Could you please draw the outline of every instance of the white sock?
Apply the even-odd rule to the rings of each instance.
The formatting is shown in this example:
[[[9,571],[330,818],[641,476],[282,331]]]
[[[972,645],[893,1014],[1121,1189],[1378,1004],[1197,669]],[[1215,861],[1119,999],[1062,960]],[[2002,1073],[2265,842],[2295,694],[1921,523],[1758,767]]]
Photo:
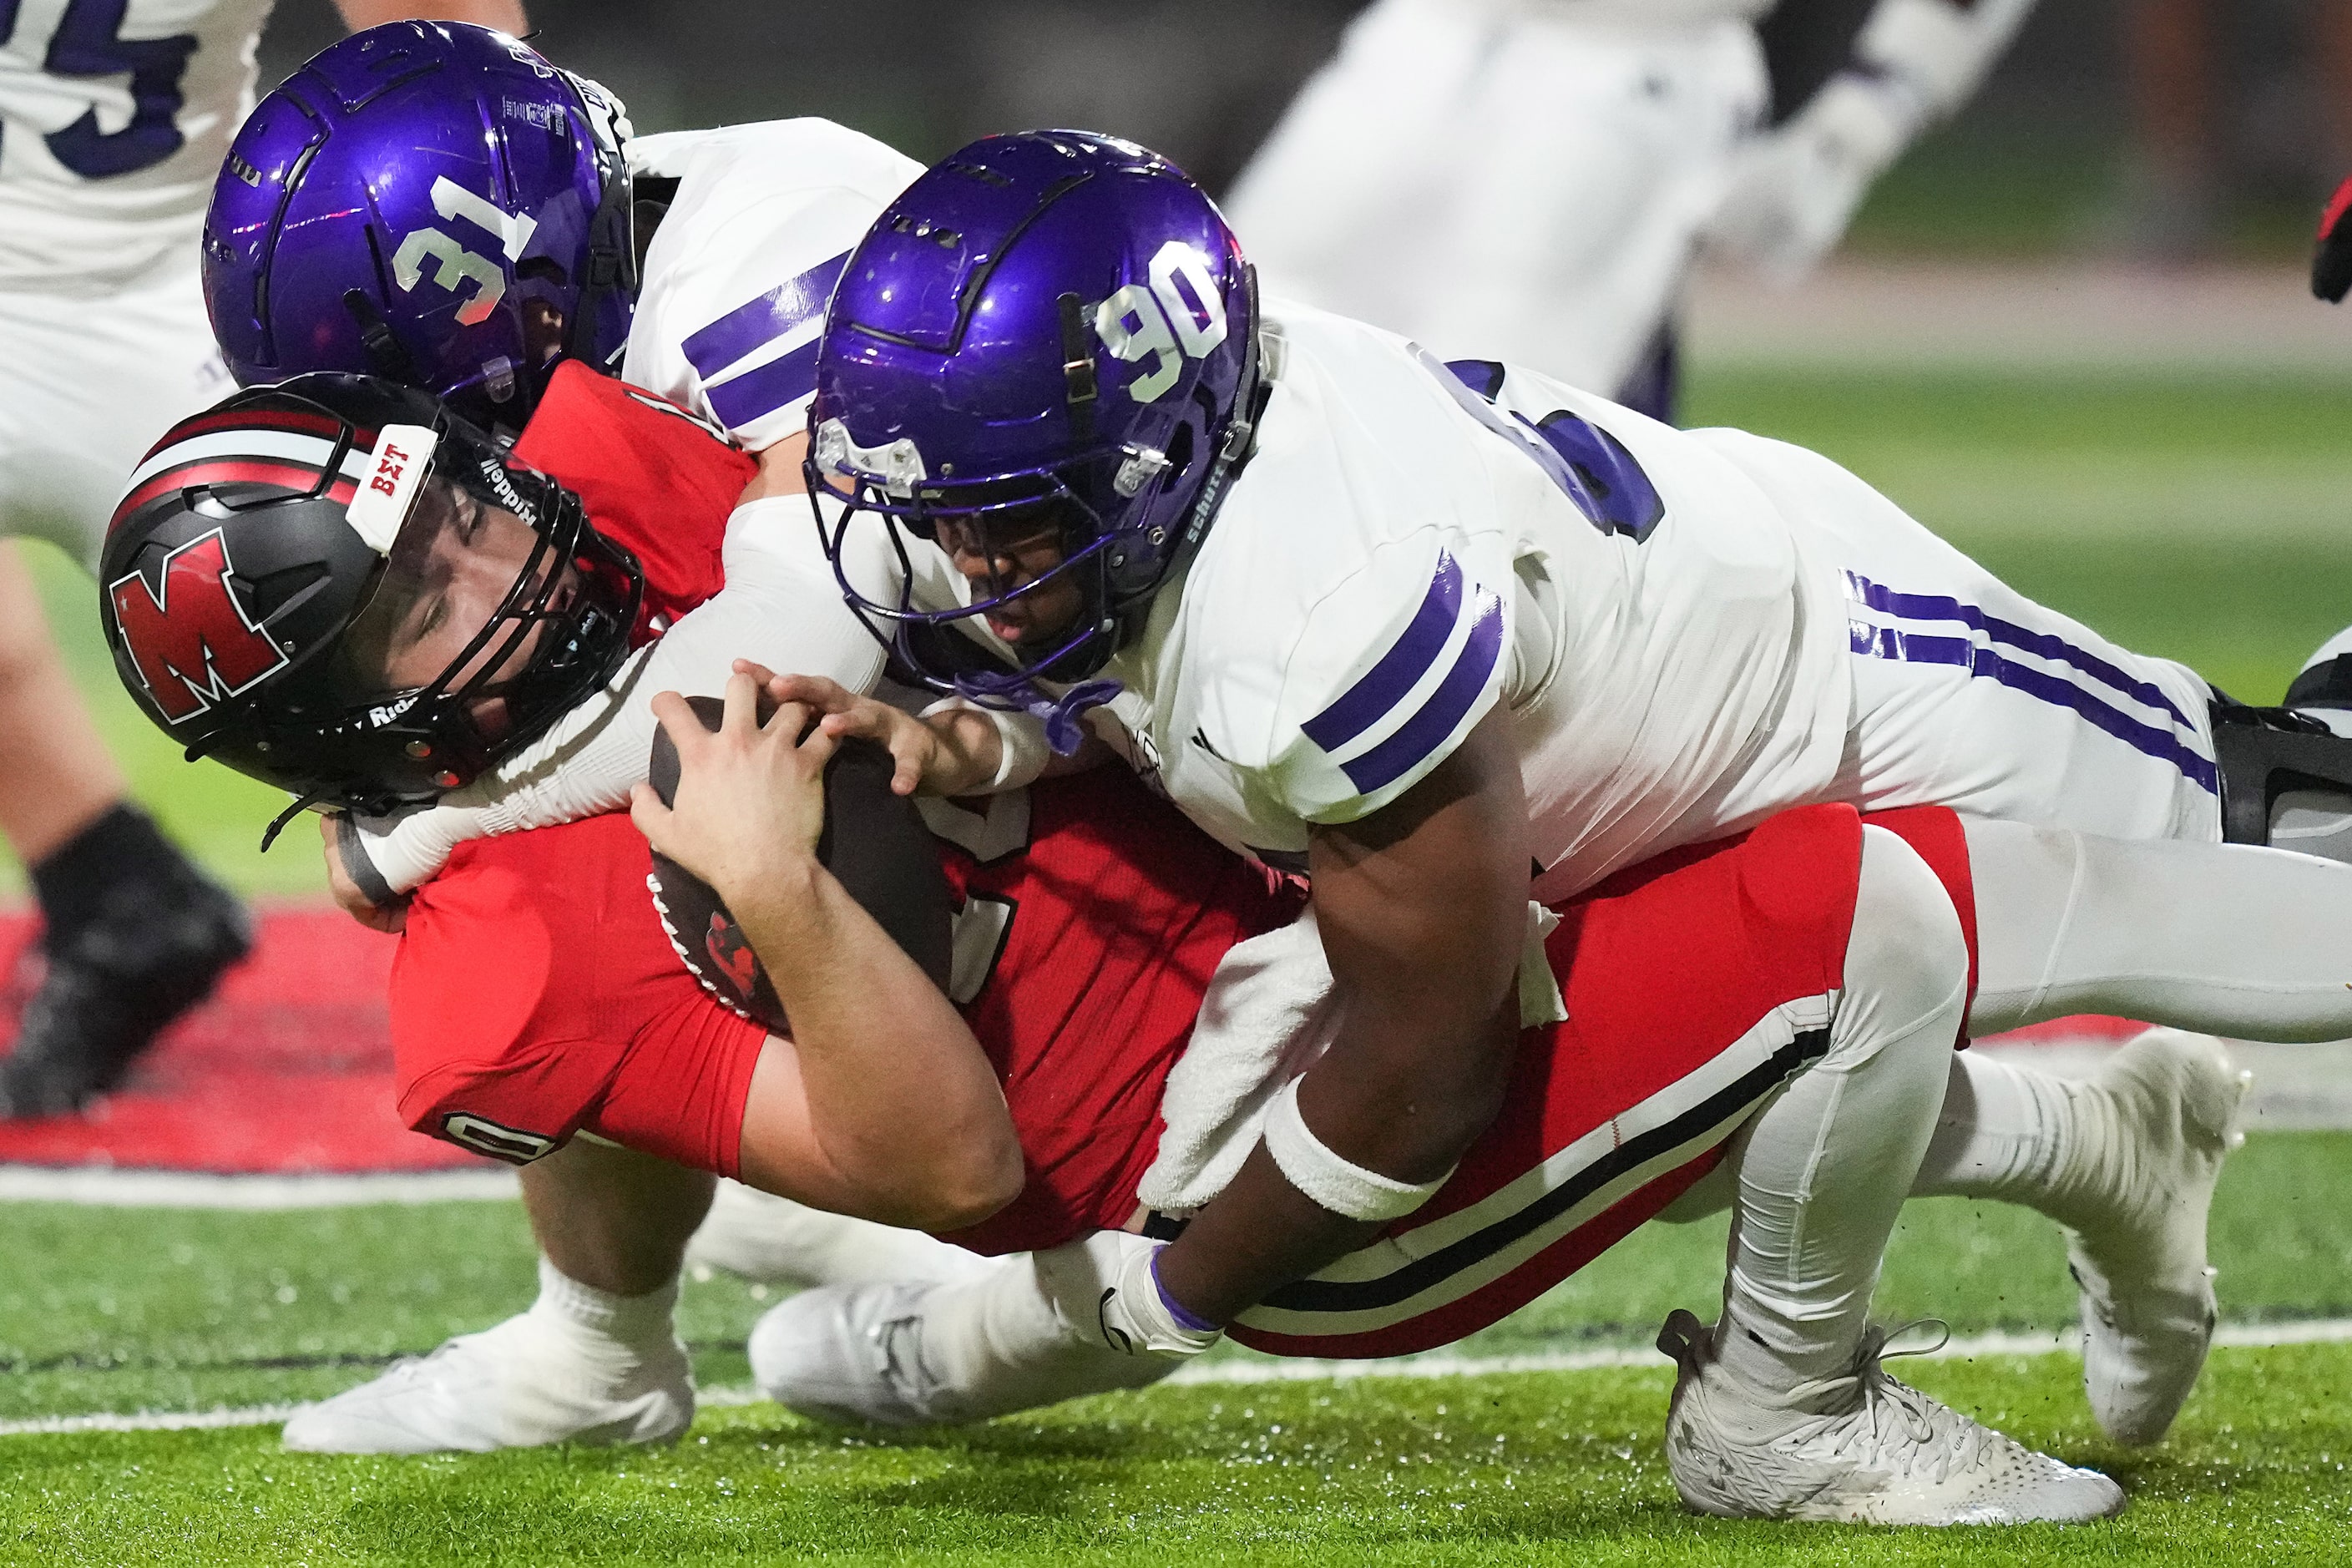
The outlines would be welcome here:
[[[530,1315],[554,1328],[585,1350],[632,1353],[665,1349],[671,1343],[679,1282],[675,1279],[650,1293],[625,1297],[572,1279],[542,1255],[539,1260],[540,1291]]]
[[[1745,1128],[1733,1150],[1738,1185],[1723,1316],[1714,1346],[1721,1363],[1752,1386],[1777,1393],[1847,1370],[1860,1341],[1887,1239],[1933,1131],[1965,998],[1967,956],[1955,912],[1941,886],[1914,851],[1881,829],[1866,829],[1854,926],[1827,1055],[1802,1071]]]
[[[2092,1085],[1971,1051],[1954,1055],[1942,1113],[1912,1193],[1919,1196],[1955,1195],[2010,1202],[2079,1229],[2098,1225],[2113,1209],[2115,1177],[2107,1157],[2116,1146],[2105,1098]]]
[[[2236,1038],[2294,1042],[2352,1038],[2352,866],[2275,849],[2231,845],[2113,839],[2062,829],[1970,819],[1965,825],[1978,911],[1980,986],[1969,1019],[1979,1036],[2076,1013],[2110,1014]]]

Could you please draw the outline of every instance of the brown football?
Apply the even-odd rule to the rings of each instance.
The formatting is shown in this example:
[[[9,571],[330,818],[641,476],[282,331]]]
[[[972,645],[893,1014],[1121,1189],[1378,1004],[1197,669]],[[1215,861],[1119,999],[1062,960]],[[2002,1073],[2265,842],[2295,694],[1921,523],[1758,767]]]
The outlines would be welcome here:
[[[892,763],[886,750],[866,741],[845,741],[825,771],[826,823],[818,845],[818,858],[867,911],[944,990],[949,976],[950,900],[931,839],[912,800],[891,794]],[[774,1032],[786,1032],[785,1014],[765,969],[716,891],[681,866],[655,851],[647,881],[654,904],[677,954],[709,993],[737,1013]],[[649,761],[648,781],[665,805],[673,804],[680,772],[677,753],[667,732],[657,728]],[[708,729],[718,729],[723,706],[717,698],[694,697],[688,704]]]

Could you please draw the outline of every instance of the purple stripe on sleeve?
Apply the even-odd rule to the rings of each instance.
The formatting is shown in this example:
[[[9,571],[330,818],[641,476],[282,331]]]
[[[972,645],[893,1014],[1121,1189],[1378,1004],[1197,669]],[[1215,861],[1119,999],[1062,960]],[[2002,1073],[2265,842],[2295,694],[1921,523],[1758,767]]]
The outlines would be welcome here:
[[[850,253],[845,252],[778,286],[773,289],[733,310],[687,337],[681,347],[686,357],[705,382],[761,348],[816,318],[824,311]]]
[[[732,430],[814,393],[819,342],[814,340],[740,375],[706,390],[715,414]]]
[[[1463,572],[1449,552],[1442,552],[1431,586],[1410,625],[1370,670],[1321,712],[1301,725],[1306,736],[1327,752],[1336,751],[1386,716],[1434,665],[1459,618]]]
[[[2184,726],[2189,722],[2160,688],[2133,678],[2112,664],[2052,634],[2037,632],[1947,596],[1900,593],[1850,572],[1846,574],[1853,595],[1872,608],[1906,618],[1957,621],[1984,634],[1990,641],[2070,666],[2132,700],[2160,709]]]
[[[1500,600],[1489,598],[1476,612],[1477,617],[1453,668],[1417,712],[1393,734],[1360,756],[1341,766],[1359,792],[1369,795],[1404,774],[1441,747],[1473,708],[1496,666],[1502,643],[1503,621]]]

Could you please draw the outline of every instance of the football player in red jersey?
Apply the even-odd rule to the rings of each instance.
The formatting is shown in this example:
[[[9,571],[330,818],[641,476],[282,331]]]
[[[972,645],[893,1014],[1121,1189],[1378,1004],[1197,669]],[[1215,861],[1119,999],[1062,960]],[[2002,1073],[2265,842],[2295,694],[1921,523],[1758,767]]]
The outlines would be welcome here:
[[[535,1226],[552,1259],[539,1307],[297,1418],[296,1446],[406,1449],[669,1435],[692,1409],[669,1321],[678,1250],[719,1172],[871,1216],[950,1226],[980,1248],[1039,1253],[991,1274],[1031,1320],[966,1352],[1021,1375],[976,1391],[930,1361],[899,1407],[946,1415],[1160,1374],[1170,1363],[1079,1335],[1055,1307],[1149,1290],[1150,1215],[1198,1205],[1277,1119],[1328,1019],[1328,976],[1288,897],[1116,773],[1040,785],[1025,837],[986,816],[948,857],[971,931],[960,1018],[814,863],[814,783],[829,742],[788,710],[756,729],[746,676],[715,738],[666,712],[686,762],[675,812],[640,799],[647,833],[733,907],[793,1021],[789,1040],[716,1005],[680,964],[645,891],[646,846],[616,816],[474,842],[411,903],[393,994],[404,1112],[415,1125],[524,1163]],[[1948,813],[1872,826],[1827,807],[1637,870],[1561,909],[1522,967],[1522,1058],[1506,1113],[1439,1194],[1352,1260],[1352,1279],[1312,1280],[1236,1332],[1276,1350],[1392,1352],[1450,1340],[1510,1310],[1720,1166],[1737,1178],[1742,1238],[1727,1299],[1741,1322],[1718,1377],[1808,1386],[1759,1449],[1901,1403],[1931,1433],[1904,1451],[1923,1461],[1975,1428],[1862,1364],[1810,1369],[1792,1352],[1809,1314],[1866,1300],[1895,1206],[1927,1162],[1929,1185],[2031,1201],[2077,1227],[2119,1296],[2138,1308],[2193,1261],[2236,1088],[2209,1051],[2159,1040],[2107,1084],[2073,1090],[1983,1063],[1952,1068],[1969,969],[1966,852]],[[341,383],[247,395],[161,446],[121,510],[109,571],[110,630],[126,680],[174,734],[311,799],[364,806],[458,786],[520,744],[564,734],[583,697],[651,668],[629,644],[706,593],[740,458],[622,388],[563,376],[511,458],[408,395]],[[1953,1517],[1995,1469],[2048,1518],[2102,1512],[2120,1500],[2110,1484],[1977,1432],[1997,1461],[1948,1486],[1895,1453],[1867,1476],[1870,1518]],[[2159,1430],[2186,1391],[2205,1342],[2193,1328],[2186,1377],[2093,1393],[2103,1418],[2128,1435]],[[1827,1082],[1852,1112],[1775,1133],[1783,1080]],[[212,606],[198,642],[251,658],[193,662],[152,631],[180,605]],[[1000,1079],[1023,1143],[1027,1184],[1014,1202],[991,1122]],[[1790,1512],[1749,1479],[1685,1495],[1715,1511]],[[2184,1335],[2147,1318],[2125,1335]]]

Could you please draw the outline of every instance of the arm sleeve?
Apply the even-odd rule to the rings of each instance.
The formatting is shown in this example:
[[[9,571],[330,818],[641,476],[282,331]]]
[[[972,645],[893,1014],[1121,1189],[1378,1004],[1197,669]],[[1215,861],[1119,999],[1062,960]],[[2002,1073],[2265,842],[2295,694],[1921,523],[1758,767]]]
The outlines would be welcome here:
[[[1895,79],[1916,98],[1917,112],[1915,131],[1955,112],[1974,92],[2032,8],[2032,0],[1879,0],[1855,41],[1853,68],[1872,76]]]
[[[1312,606],[1286,658],[1264,775],[1285,808],[1309,823],[1334,824],[1356,821],[1395,801],[1448,757],[1502,695],[1514,605],[1501,549],[1429,528],[1380,547],[1365,564]]]
[[[623,370],[624,378],[706,413],[755,451],[803,428],[814,391],[816,342],[828,300],[847,257],[892,198],[923,171],[920,165],[862,133],[824,121],[806,119],[740,127],[697,139],[670,163],[682,175],[678,199],[647,252],[647,276]]]
[[[632,785],[644,780],[656,722],[649,702],[661,690],[713,696],[722,690],[736,658],[751,658],[779,671],[824,676],[857,691],[869,689],[882,670],[883,652],[845,604],[800,496],[780,496],[744,504],[729,519],[723,548],[726,585],[719,595],[683,616],[660,640],[631,658],[607,688],[496,771],[436,805],[393,818],[359,819],[360,845],[393,891],[407,891],[436,874],[457,845],[469,838],[567,822],[626,806]]]

